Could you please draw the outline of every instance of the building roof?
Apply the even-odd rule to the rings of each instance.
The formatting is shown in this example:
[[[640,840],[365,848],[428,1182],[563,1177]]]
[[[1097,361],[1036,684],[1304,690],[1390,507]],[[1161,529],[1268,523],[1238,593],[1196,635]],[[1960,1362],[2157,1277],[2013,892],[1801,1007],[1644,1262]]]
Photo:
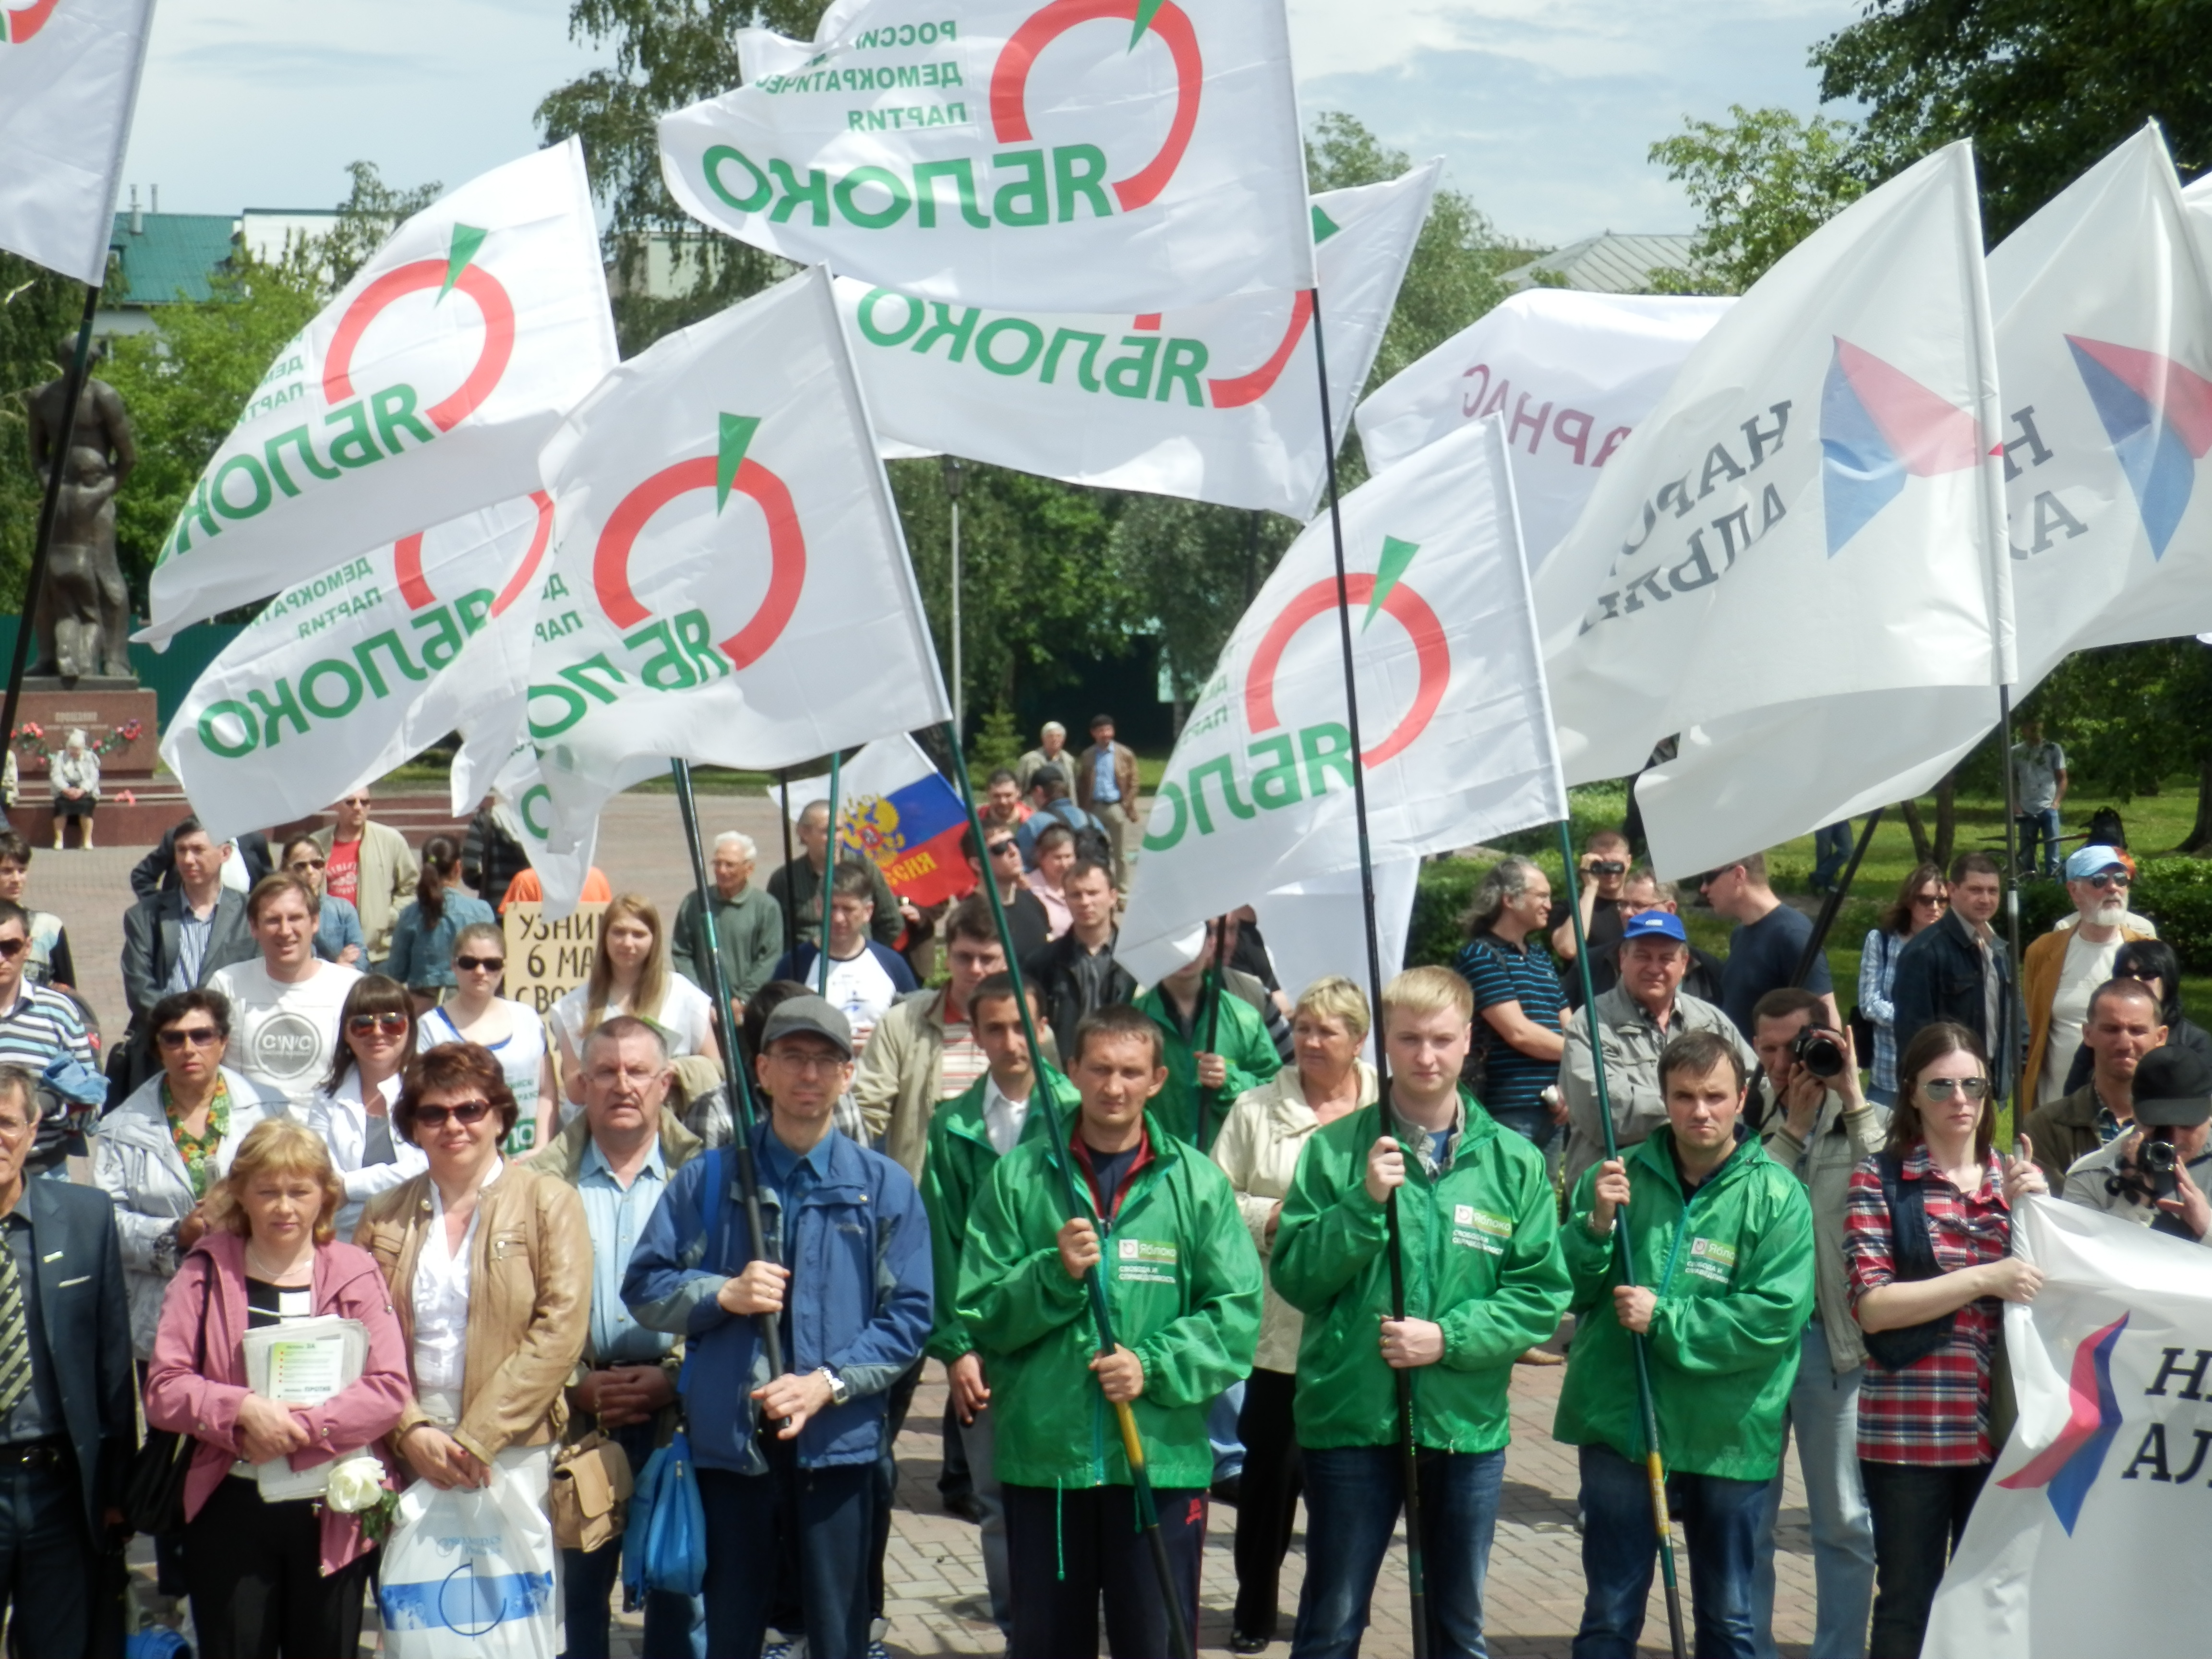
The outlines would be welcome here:
[[[209,278],[230,259],[238,220],[228,215],[132,213],[116,213],[109,246],[120,265],[121,283],[110,284],[105,303],[133,307],[208,300],[213,295]]]
[[[1548,252],[1502,274],[1502,280],[1510,290],[1518,291],[1538,285],[1537,274],[1565,278],[1565,287],[1584,291],[1618,294],[1649,293],[1652,271],[1663,269],[1686,270],[1691,266],[1693,236],[1689,234],[1617,234],[1607,231]]]

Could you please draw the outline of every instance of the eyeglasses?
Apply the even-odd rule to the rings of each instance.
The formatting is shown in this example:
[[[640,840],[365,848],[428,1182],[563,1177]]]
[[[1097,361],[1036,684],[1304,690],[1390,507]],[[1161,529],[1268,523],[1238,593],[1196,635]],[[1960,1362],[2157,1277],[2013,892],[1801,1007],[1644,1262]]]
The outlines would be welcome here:
[[[394,1012],[374,1014],[359,1014],[352,1016],[346,1021],[349,1035],[362,1036],[375,1033],[389,1036],[398,1036],[405,1034],[410,1023],[407,1014]]]
[[[327,861],[322,859],[298,859],[291,861],[287,867],[295,872],[318,871],[326,868]]]
[[[1947,897],[1939,894],[1923,892],[1914,895],[1912,902],[1916,906],[1925,906],[1940,909],[1947,908],[1948,902]]]
[[[769,1051],[768,1058],[801,1074],[832,1072],[849,1063],[846,1056],[837,1054],[805,1054]]]
[[[24,951],[28,947],[28,939],[19,938],[0,939],[0,958],[11,960]]]
[[[194,1048],[211,1048],[223,1041],[222,1035],[212,1027],[197,1027],[181,1030],[174,1028],[164,1029],[158,1033],[158,1042],[166,1051],[179,1052],[189,1045]]]
[[[2086,878],[2087,884],[2098,890],[2126,890],[2131,885],[2131,877],[2124,872],[2106,872]]]
[[[366,796],[357,796],[342,800],[339,805],[359,808],[367,808],[370,804],[370,799]]]
[[[1008,840],[991,844],[989,850],[995,858],[1018,852],[1018,842]]]
[[[479,1099],[446,1105],[417,1105],[413,1115],[417,1127],[435,1129],[444,1127],[449,1118],[464,1126],[472,1126],[482,1121],[492,1110],[489,1101]]]
[[[454,959],[456,968],[464,971],[501,972],[504,966],[504,957],[481,957],[467,955],[459,955]]]
[[[1963,1079],[1942,1078],[1923,1080],[1920,1086],[1930,1100],[1939,1103],[1948,1101],[1954,1092],[1962,1092],[1967,1099],[1976,1101],[1985,1099],[1992,1090],[1988,1079],[1974,1078]]]

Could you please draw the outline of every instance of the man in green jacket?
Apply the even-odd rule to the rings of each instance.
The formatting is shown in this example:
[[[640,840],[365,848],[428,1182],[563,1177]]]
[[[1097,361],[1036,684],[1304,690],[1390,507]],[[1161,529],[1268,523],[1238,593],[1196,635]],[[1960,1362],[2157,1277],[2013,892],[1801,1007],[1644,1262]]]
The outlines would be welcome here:
[[[1168,1079],[1152,1109],[1169,1133],[1207,1151],[1236,1099],[1273,1078],[1282,1063],[1261,1015],[1248,1003],[1219,986],[1212,969],[1217,922],[1206,924],[1205,945],[1197,957],[1139,995],[1133,1005],[1154,1021],[1162,1034]],[[1201,1103],[1206,1108],[1202,1139],[1200,1121]],[[1210,1024],[1213,1026],[1211,1048],[1207,1047]]]
[[[1746,1659],[1755,1654],[1752,1592],[1759,1553],[1772,1547],[1764,1521],[1765,1489],[1780,1466],[1784,1418],[1816,1290],[1813,1217],[1805,1190],[1741,1125],[1748,1075],[1735,1042],[1724,1033],[1692,1030],[1671,1041],[1657,1061],[1668,1122],[1624,1155],[1587,1171],[1574,1190],[1560,1241],[1573,1285],[1577,1328],[1555,1420],[1554,1437],[1579,1448],[1586,1607],[1573,1650],[1578,1659],[1627,1659],[1635,1653],[1656,1559],[1633,1346],[1638,1336],[1645,1346],[1662,1451],[1687,1543],[1698,1654]],[[1625,1285],[1617,1271],[1616,1217],[1622,1217],[1637,1282]]]
[[[1168,1080],[1158,1025],[1132,1006],[1095,1010],[1078,1026],[1072,1074],[1081,1099],[1068,1130],[1079,1197],[1073,1218],[1051,1141],[1032,1139],[1001,1158],[971,1212],[962,1255],[958,1310],[992,1377],[996,1468],[1005,1497],[1012,1603],[1012,1659],[1052,1659],[1097,1652],[1101,1595],[1113,1659],[1155,1659],[1167,1650],[1167,1611],[1145,1534],[1139,1530],[1116,1408],[1127,1406],[1140,1437],[1186,1626],[1195,1632],[1200,1568],[1212,1458],[1206,1431],[1206,1404],[1251,1369],[1262,1301],[1260,1261],[1226,1177],[1146,1109]],[[1097,1271],[1117,1340],[1102,1353],[1085,1280]]]
[[[1503,1130],[1458,1083],[1474,1011],[1468,981],[1447,968],[1421,967],[1401,973],[1382,992],[1382,1021],[1390,1099],[1329,1123],[1310,1138],[1282,1209],[1271,1270],[1275,1290],[1305,1315],[1293,1411],[1304,1463],[1309,1536],[1330,1545],[1310,1553],[1291,1651],[1304,1656],[1357,1654],[1376,1579],[1403,1504],[1395,1374],[1411,1370],[1433,1655],[1481,1655],[1484,1584],[1510,1439],[1507,1391],[1516,1357],[1553,1334],[1568,1303],[1569,1280],[1558,1251],[1555,1203],[1542,1154],[1523,1136]],[[1401,1240],[1406,1317],[1393,1318],[1387,1216],[1395,1201]]]
[[[936,1296],[933,1329],[923,1352],[945,1366],[949,1393],[946,1432],[963,1451],[980,1519],[981,1550],[993,1617],[1004,1634],[1012,1631],[1004,1503],[995,1467],[991,1390],[976,1345],[957,1312],[961,1256],[973,1206],[1002,1158],[1019,1146],[1050,1142],[1044,1115],[1030,1110],[1037,1082],[1011,975],[1000,971],[985,977],[971,992],[967,1007],[975,1038],[986,1054],[988,1071],[963,1093],[938,1107],[929,1126],[919,1190],[929,1220]],[[1043,1073],[1048,1096],[1062,1110],[1078,1102],[1075,1088],[1048,1063]],[[1038,1018],[1036,992],[1025,987],[1032,1016]]]

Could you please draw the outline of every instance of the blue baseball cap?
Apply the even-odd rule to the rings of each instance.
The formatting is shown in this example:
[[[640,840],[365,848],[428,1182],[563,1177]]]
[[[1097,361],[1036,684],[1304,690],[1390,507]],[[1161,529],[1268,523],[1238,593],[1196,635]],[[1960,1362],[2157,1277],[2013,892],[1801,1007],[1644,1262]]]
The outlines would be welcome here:
[[[1683,923],[1676,915],[1664,909],[1652,909],[1641,912],[1629,919],[1624,926],[1623,944],[1644,938],[1660,937],[1686,944],[1687,937]]]
[[[2068,880],[2086,879],[2108,870],[2116,868],[2132,872],[2132,866],[2123,851],[2108,844],[2092,844],[2079,848],[2068,858],[2063,870]]]

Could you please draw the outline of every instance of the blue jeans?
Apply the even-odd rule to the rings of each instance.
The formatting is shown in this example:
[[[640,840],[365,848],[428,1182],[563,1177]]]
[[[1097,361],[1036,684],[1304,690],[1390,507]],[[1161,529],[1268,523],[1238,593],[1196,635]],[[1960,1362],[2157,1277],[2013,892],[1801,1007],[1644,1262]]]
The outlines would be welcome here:
[[[618,1582],[622,1540],[618,1538],[596,1551],[562,1550],[566,1659],[608,1659],[611,1652],[611,1596]],[[653,1591],[645,1598],[641,1659],[706,1659],[704,1598]],[[655,1428],[650,1420],[605,1431],[628,1454],[635,1478],[653,1450]],[[633,1517],[641,1522],[642,1514],[633,1510]]]
[[[1395,1445],[1306,1450],[1304,1455],[1309,1544],[1326,1543],[1327,1548],[1310,1547],[1291,1650],[1292,1659],[1353,1659],[1367,1624],[1373,1589],[1402,1505],[1401,1452]],[[1452,1454],[1424,1449],[1418,1461],[1425,1581],[1435,1659],[1485,1659],[1483,1594],[1505,1468],[1505,1453]]]
[[[1586,1597],[1582,1625],[1571,1649],[1574,1659],[1634,1659],[1657,1559],[1647,1472],[1605,1445],[1579,1447]],[[1669,1492],[1680,1515],[1686,1550],[1697,1659],[1754,1659],[1751,1593],[1765,1518],[1767,1483],[1678,1473],[1668,1477]]]
[[[1849,860],[1854,844],[1853,831],[1849,820],[1816,829],[1814,839],[1816,863],[1810,879],[1812,886],[1817,890],[1824,890],[1835,884]]]
[[[2040,869],[2045,876],[2055,878],[2059,871],[2061,822],[2059,807],[2054,806],[2036,810],[2024,810],[2017,819],[2021,838],[2019,869],[2025,874],[2038,868],[2038,842],[2041,843]]]
[[[1213,1479],[1215,1482],[1240,1478],[1245,1460],[1245,1449],[1237,1428],[1245,1395],[1245,1384],[1240,1381],[1232,1384],[1208,1405],[1206,1427],[1213,1457]]]
[[[1816,1587],[1816,1625],[1808,1659],[1866,1659],[1868,1623],[1873,1601],[1875,1563],[1872,1519],[1862,1480],[1856,1447],[1856,1405],[1865,1366],[1838,1374],[1832,1370],[1826,1334],[1816,1316],[1806,1329],[1788,1412],[1788,1425],[1796,1436],[1809,1514]],[[1754,1591],[1754,1630],[1759,1659],[1776,1659],[1771,1628],[1776,1583],[1772,1532],[1782,1505],[1784,1478],[1779,1471],[1769,1487]]]

